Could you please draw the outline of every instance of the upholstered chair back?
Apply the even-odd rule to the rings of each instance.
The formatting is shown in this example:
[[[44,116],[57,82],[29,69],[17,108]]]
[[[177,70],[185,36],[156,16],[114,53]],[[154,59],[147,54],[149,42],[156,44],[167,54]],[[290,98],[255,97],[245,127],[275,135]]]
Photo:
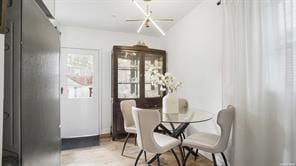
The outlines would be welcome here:
[[[179,112],[182,113],[186,113],[188,110],[189,105],[187,100],[182,98],[180,98],[179,101]]]
[[[143,109],[133,107],[132,110],[136,128],[137,130],[137,141],[139,148],[147,152],[154,153],[158,153],[161,148],[156,142],[153,135],[154,131],[154,130],[160,123],[160,114],[159,110]]]
[[[214,149],[216,149],[216,151],[221,152],[225,151],[227,147],[231,131],[234,119],[235,113],[235,109],[234,107],[229,105],[226,109],[221,110],[218,115],[217,122],[221,129],[221,135],[219,140],[217,144]]]
[[[123,100],[125,101],[121,101],[120,106],[124,121],[124,127],[126,128],[134,125],[134,122],[132,114],[132,107],[136,107],[136,101],[134,100]]]

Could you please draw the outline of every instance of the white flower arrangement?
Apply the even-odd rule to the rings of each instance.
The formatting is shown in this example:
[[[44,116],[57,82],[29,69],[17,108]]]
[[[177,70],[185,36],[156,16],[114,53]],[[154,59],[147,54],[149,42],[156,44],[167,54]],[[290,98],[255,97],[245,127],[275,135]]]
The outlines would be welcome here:
[[[160,86],[160,90],[163,91],[167,91],[169,93],[173,93],[177,91],[178,87],[180,87],[182,83],[176,80],[176,79],[172,74],[167,72],[164,74],[159,73],[158,68],[151,66],[149,69],[150,79],[153,87],[154,86]]]

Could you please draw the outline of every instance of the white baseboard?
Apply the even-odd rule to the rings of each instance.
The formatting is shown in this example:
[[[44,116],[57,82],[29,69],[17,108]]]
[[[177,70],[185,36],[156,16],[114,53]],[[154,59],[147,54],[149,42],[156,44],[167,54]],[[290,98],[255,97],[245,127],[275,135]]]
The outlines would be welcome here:
[[[101,132],[101,134],[110,134],[110,128],[105,128],[107,129],[102,129]]]

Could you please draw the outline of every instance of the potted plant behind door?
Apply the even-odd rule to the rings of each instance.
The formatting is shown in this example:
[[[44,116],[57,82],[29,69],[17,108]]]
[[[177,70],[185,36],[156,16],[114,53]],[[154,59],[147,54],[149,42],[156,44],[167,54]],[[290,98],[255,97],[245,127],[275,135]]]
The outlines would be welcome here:
[[[181,82],[177,81],[175,77],[170,73],[167,72],[164,74],[159,73],[159,71],[157,67],[151,66],[149,71],[151,83],[154,87],[160,88],[161,91],[165,91],[167,92],[165,96],[163,98],[163,102],[162,100],[163,106],[162,113],[178,113],[179,111],[179,102],[177,97],[176,92],[178,88],[181,84]]]

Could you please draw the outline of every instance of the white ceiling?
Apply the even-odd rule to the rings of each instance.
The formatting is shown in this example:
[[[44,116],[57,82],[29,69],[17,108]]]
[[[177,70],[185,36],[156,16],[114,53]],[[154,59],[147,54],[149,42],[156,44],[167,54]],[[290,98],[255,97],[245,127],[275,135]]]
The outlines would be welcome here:
[[[132,2],[132,0],[55,0],[55,16],[59,24],[63,25],[84,27],[95,28],[105,30],[121,32],[134,33],[138,33],[136,32],[141,23],[142,22],[126,22],[125,19],[143,19],[144,17],[142,13],[136,7]],[[201,0],[152,0],[150,3],[153,18],[171,18],[176,19],[172,22],[159,22],[158,24],[165,32],[172,26],[181,18],[193,9]],[[161,34],[152,26],[149,28],[144,28],[141,33],[142,34],[157,36]],[[145,8],[145,4],[143,0],[137,0],[143,8]]]

